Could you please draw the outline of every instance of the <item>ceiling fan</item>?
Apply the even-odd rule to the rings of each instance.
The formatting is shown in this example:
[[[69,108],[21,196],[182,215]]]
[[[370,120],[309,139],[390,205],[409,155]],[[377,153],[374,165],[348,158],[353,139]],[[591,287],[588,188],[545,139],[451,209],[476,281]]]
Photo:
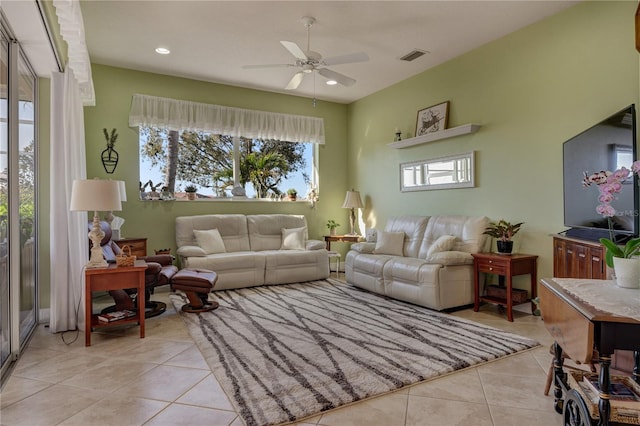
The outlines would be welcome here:
[[[304,16],[302,21],[307,30],[307,49],[303,51],[296,43],[288,41],[279,41],[296,59],[294,64],[281,64],[247,65],[242,67],[246,69],[273,68],[281,68],[296,67],[301,69],[291,79],[284,90],[294,90],[300,85],[305,75],[310,74],[315,71],[319,74],[326,78],[344,86],[352,86],[357,80],[324,67],[327,66],[369,61],[367,53],[361,52],[327,58],[323,58],[320,53],[310,50],[310,28],[316,22],[315,18]]]

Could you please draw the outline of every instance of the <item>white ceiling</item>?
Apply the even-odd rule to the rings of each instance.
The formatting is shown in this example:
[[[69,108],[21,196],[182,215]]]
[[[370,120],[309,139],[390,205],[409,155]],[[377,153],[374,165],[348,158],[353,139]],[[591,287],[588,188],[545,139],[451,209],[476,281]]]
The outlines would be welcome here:
[[[81,2],[87,44],[91,62],[194,79],[297,95],[345,103],[354,101],[435,66],[516,30],[575,5],[578,1],[247,1],[151,1],[87,0]],[[371,59],[367,62],[332,66],[328,68],[356,79],[354,86],[326,86],[325,78],[314,73],[315,77],[307,76],[295,91],[283,90],[298,68],[242,69],[242,65],[294,63],[294,57],[280,44],[280,40],[293,41],[306,50],[306,30],[301,20],[303,16],[314,16],[317,21],[311,29],[311,49],[329,57],[364,51]],[[430,52],[412,62],[398,60],[414,48]],[[158,45],[171,49],[171,55],[158,55],[153,51]]]

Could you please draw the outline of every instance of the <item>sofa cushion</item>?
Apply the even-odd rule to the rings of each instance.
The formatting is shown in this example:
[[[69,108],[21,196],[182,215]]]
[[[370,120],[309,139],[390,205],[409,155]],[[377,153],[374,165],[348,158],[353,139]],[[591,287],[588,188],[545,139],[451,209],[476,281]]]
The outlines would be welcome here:
[[[387,222],[384,230],[388,232],[405,232],[405,238],[403,250],[404,256],[411,257],[418,257],[421,242],[422,242],[425,234],[425,230],[430,219],[428,216],[400,216],[398,217],[391,217]]]
[[[246,216],[241,214],[212,214],[210,215],[182,216],[176,218],[176,243],[178,248],[185,246],[198,246],[193,230],[199,230],[218,229],[224,243],[226,252],[246,251],[250,250]]]
[[[439,216],[433,216],[429,219],[419,251],[418,257],[426,259],[429,249],[441,235],[452,235],[457,237],[452,250],[470,253],[480,252],[484,250],[488,240],[486,235],[482,235],[490,220],[486,217],[482,217],[455,215],[443,215]]]
[[[250,250],[254,251],[273,250],[279,250],[282,245],[282,228],[289,229],[307,227],[306,218],[302,215],[274,214],[265,214],[263,215],[247,215],[246,217],[250,246]],[[308,238],[305,231],[305,240]]]
[[[224,243],[218,229],[210,229],[208,230],[193,230],[194,234],[199,247],[207,254],[225,253],[226,251]]]
[[[390,255],[403,256],[403,249],[405,237],[405,232],[390,232],[382,231],[378,233],[376,244],[374,251],[375,254],[386,254]]]
[[[307,227],[301,227],[299,228],[282,228],[281,232],[282,234],[282,243],[280,248],[283,250],[305,250],[305,236],[307,232]]]
[[[437,253],[443,252],[450,251],[455,243],[456,237],[451,235],[442,235],[432,244],[427,253],[426,259],[429,259]]]
[[[473,265],[473,257],[470,253],[458,251],[446,251],[435,253],[426,259],[428,263],[435,263],[443,265]]]

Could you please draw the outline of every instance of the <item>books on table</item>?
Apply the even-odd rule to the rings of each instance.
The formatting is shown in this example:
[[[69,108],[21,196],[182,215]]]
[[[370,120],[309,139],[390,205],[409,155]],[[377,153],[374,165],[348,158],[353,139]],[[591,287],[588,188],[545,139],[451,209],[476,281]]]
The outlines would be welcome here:
[[[102,314],[98,315],[98,320],[101,322],[107,322],[105,323],[116,321],[135,316],[136,312],[129,310],[119,310],[121,311],[116,311]]]
[[[628,377],[624,376],[611,376],[610,389],[610,402],[612,407],[623,408],[628,408],[636,410],[640,409],[640,395],[637,386],[633,384],[632,380]],[[597,374],[585,374],[580,385],[582,389],[590,398],[594,402],[598,402],[600,391],[599,382]]]

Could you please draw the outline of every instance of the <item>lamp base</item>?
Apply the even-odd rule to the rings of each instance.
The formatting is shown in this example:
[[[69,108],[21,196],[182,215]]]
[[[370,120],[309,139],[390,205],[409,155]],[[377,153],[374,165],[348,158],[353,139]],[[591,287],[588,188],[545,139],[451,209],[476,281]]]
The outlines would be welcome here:
[[[105,235],[100,226],[100,219],[97,210],[94,215],[92,228],[88,235],[90,240],[92,241],[92,247],[90,253],[90,260],[84,267],[88,269],[99,268],[108,268],[108,263],[104,259],[100,244]]]

